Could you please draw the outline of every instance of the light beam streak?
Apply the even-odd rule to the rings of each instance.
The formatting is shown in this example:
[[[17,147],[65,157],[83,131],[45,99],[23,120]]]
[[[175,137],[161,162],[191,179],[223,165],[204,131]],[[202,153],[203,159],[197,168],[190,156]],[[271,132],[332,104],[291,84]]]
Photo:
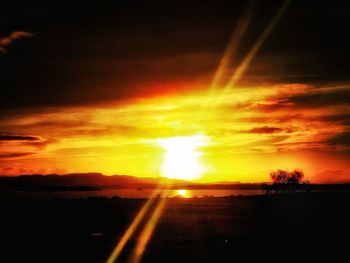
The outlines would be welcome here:
[[[131,257],[128,262],[131,263],[137,263],[141,262],[142,257],[149,241],[161,216],[161,215],[166,203],[166,199],[162,197],[156,205],[156,207],[153,212],[151,216],[145,226],[143,230],[139,236],[133,253]]]
[[[253,46],[243,61],[234,73],[231,78],[227,84],[224,91],[228,90],[237,83],[237,82],[245,72],[249,66],[252,60],[260,49],[266,40],[278,23],[282,17],[285,13],[290,4],[291,4],[292,0],[286,0],[280,8],[276,14],[265,29]]]
[[[112,263],[116,262],[116,261],[120,255],[123,249],[133,234],[141,222],[147,212],[150,208],[154,202],[156,197],[159,193],[159,189],[156,189],[152,194],[151,196],[146,202],[141,209],[128,228],[125,232],[115,248],[107,260],[106,263]]]
[[[158,199],[157,197],[161,194],[162,190],[166,189],[170,185],[169,182],[165,181],[166,182],[160,182],[158,188],[154,190],[151,196],[146,202],[141,209],[123,235],[110,255],[106,261],[106,263],[112,263],[117,262],[117,261],[125,246],[132,236],[141,223],[144,218],[146,214],[151,208],[153,204]],[[158,207],[159,203],[155,206]],[[150,221],[147,221],[147,225],[148,223]]]
[[[234,31],[233,32],[230,39],[223,56],[215,73],[211,84],[211,91],[215,90],[219,85],[222,76],[232,60],[233,57],[239,46],[241,40],[249,24],[251,19],[252,9],[252,4],[248,4],[246,8]]]
[[[285,13],[292,1],[293,0],[286,0],[282,5],[277,12],[258,39],[245,57],[233,74],[228,82],[222,90],[218,91],[218,94],[214,95],[211,103],[217,106],[221,104],[225,96],[240,79],[245,72],[248,68],[251,62],[273,30]],[[212,112],[207,114],[214,114]],[[215,107],[212,108],[215,109]]]

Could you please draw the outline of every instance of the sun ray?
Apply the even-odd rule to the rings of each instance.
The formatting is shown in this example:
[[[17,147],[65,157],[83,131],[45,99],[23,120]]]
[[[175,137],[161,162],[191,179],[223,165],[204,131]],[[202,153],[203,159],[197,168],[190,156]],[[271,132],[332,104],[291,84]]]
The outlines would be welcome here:
[[[243,14],[231,36],[228,44],[219,64],[219,65],[215,73],[211,84],[211,88],[210,90],[211,92],[215,91],[219,84],[225,71],[229,65],[233,58],[239,46],[241,40],[243,36],[247,29],[251,19],[252,9],[252,2],[250,2],[247,6]]]
[[[150,208],[154,202],[156,194],[154,194],[154,197],[149,198],[132,222],[128,228],[125,232],[113,251],[107,260],[106,263],[115,263],[129,240],[139,225],[147,212]]]
[[[152,214],[138,238],[134,251],[131,257],[128,262],[131,263],[139,263],[141,260],[148,243],[151,237],[160,218],[166,203],[166,199],[165,198],[161,198],[156,205],[156,207],[153,211]]]
[[[247,55],[234,73],[229,81],[225,87],[224,91],[226,91],[233,87],[242,76],[245,72],[249,66],[250,63],[262,46],[266,40],[278,23],[285,13],[292,1],[293,0],[286,0],[272,19],[253,46]]]
[[[275,15],[271,20],[256,42],[234,72],[229,80],[222,90],[217,90],[216,94],[209,94],[212,99],[212,104],[217,105],[217,106],[221,104],[228,92],[232,91],[231,90],[241,78],[248,68],[251,62],[262,46],[275,27],[283,16],[292,2],[294,0],[285,0]],[[213,107],[211,112],[208,112],[209,115],[214,114],[216,107]],[[225,53],[224,56],[225,58]]]
[[[154,207],[153,205],[159,198],[157,197],[161,196],[163,190],[167,189],[172,186],[170,181],[165,181],[161,180],[157,188],[153,191],[151,195],[135,217],[119,241],[106,261],[106,263],[112,263],[117,262],[117,261],[125,246],[144,219],[147,212],[153,208],[155,209],[159,206],[158,202]],[[147,223],[146,222],[147,225],[149,220],[146,219]],[[152,213],[153,215],[154,213],[154,209]]]

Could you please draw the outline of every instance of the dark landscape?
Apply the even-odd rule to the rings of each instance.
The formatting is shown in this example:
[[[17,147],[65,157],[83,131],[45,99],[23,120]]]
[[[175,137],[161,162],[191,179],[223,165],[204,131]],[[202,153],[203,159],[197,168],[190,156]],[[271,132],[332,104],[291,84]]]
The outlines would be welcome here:
[[[230,197],[222,198],[170,198],[166,200],[166,206],[145,253],[143,262],[221,262],[246,261],[257,258],[278,262],[285,258],[297,260],[301,258],[311,260],[321,257],[330,257],[337,262],[347,255],[347,238],[350,233],[348,206],[350,199],[350,192],[322,192],[317,193],[269,196]],[[24,200],[13,198],[0,198],[2,212],[0,228],[2,249],[1,262],[104,262],[124,232],[146,200],[142,199],[97,198],[68,200],[53,199],[47,200]],[[123,251],[119,262],[127,261],[136,240],[132,238]]]
[[[263,190],[272,182],[260,183],[221,182],[207,183],[197,183],[184,180],[161,178],[138,178],[133,176],[121,175],[106,176],[100,173],[79,173],[75,174],[68,174],[60,175],[54,174],[44,175],[40,174],[12,176],[0,176],[0,194],[3,193],[17,191],[69,191],[97,191],[107,189],[156,189],[161,182],[167,185],[166,189],[211,190]],[[350,183],[324,184],[298,184],[299,190],[310,191],[350,191]]]

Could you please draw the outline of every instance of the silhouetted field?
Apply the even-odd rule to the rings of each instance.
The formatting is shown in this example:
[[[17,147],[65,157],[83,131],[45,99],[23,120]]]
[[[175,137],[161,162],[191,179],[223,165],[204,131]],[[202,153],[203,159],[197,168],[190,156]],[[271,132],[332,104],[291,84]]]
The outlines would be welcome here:
[[[349,193],[316,193],[274,196],[263,196],[187,199],[177,198],[167,199],[166,207],[144,254],[143,262],[245,262],[252,259],[261,261],[280,262],[288,259],[313,261],[320,257],[337,262],[343,261],[348,254],[348,240],[350,236]],[[1,206],[1,221],[0,228],[2,249],[0,262],[104,262],[125,230],[146,200],[142,199],[97,199],[35,200],[1,198],[0,202]],[[126,262],[135,244],[135,238],[132,238],[124,250],[119,262]]]

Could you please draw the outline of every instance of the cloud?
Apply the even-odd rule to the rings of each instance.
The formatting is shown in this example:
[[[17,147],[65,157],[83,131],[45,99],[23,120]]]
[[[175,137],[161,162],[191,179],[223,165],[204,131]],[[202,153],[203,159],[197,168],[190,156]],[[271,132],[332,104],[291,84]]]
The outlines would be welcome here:
[[[345,125],[349,125],[350,127],[350,113],[342,113],[338,114],[335,114],[323,117],[324,120],[330,122],[341,123]]]
[[[328,143],[332,145],[339,145],[347,147],[350,147],[350,131],[346,131],[342,133],[336,135],[330,139],[329,139]]]
[[[325,86],[319,87],[313,86],[309,86],[304,90],[295,94],[296,93],[290,92],[281,92],[281,94],[274,95],[262,101],[254,102],[251,104],[251,108],[254,109],[267,112],[283,110],[302,109],[316,109],[324,107],[337,106],[350,106],[350,84],[340,86],[330,86],[332,87]]]
[[[250,133],[263,134],[267,134],[278,133],[283,131],[283,129],[276,127],[264,126],[262,127],[256,127],[249,130],[247,131]]]
[[[24,38],[29,38],[34,36],[34,34],[29,32],[23,31],[14,31],[9,34],[9,35],[4,37],[0,37],[0,53],[7,53],[7,48],[11,45],[13,41],[18,40]]]
[[[6,156],[6,148],[10,147],[10,149],[17,149],[15,150],[23,149],[27,149],[28,145],[30,147],[34,147],[39,150],[43,149],[48,145],[52,143],[57,142],[57,140],[53,139],[46,139],[40,136],[30,135],[20,135],[4,134],[0,134],[0,145],[1,145],[3,149],[2,149]],[[23,151],[26,152],[26,150]]]
[[[9,159],[16,158],[25,157],[35,154],[34,152],[1,152],[0,155],[0,159]]]
[[[349,105],[350,97],[350,85],[342,87],[335,87],[315,88],[311,90],[306,94],[300,94],[290,97],[289,101],[296,106],[307,107],[321,107],[339,105]]]
[[[39,142],[46,141],[41,136],[25,135],[16,135],[0,134],[0,141],[24,141]]]

